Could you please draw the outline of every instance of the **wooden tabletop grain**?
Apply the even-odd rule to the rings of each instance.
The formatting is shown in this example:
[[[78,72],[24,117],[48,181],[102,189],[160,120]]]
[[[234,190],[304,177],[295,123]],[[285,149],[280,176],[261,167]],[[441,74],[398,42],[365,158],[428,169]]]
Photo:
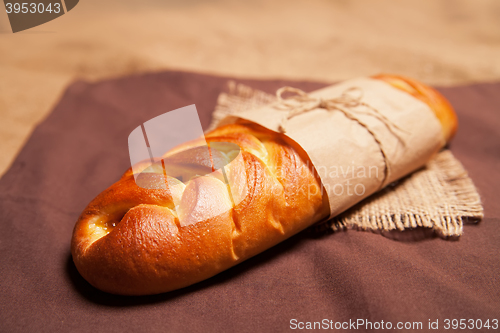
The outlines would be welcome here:
[[[3,6],[0,11],[0,173],[4,173],[37,123],[46,117],[68,84],[77,79],[96,80],[142,72],[175,69],[239,77],[301,79],[331,82],[352,77],[382,72],[404,74],[434,85],[453,85],[484,81],[498,81],[500,77],[500,2],[496,0],[460,0],[390,1],[386,0],[352,1],[315,0],[307,1],[206,1],[112,0],[106,1],[84,0],[62,17],[38,27],[15,34],[11,33]]]

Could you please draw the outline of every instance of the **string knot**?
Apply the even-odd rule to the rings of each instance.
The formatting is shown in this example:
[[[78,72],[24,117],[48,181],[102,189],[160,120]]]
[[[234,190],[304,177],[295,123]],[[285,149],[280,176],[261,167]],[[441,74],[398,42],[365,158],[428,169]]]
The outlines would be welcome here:
[[[314,97],[299,89],[290,87],[282,87],[276,93],[278,101],[275,107],[286,112],[280,123],[279,131],[285,134],[287,121],[296,116],[313,110],[319,108],[329,111],[337,111],[341,112],[348,118],[358,123],[365,128],[372,135],[379,146],[384,159],[385,167],[384,180],[381,185],[382,186],[390,173],[391,165],[388,160],[388,156],[383,145],[379,140],[378,136],[366,122],[359,116],[366,115],[376,118],[381,121],[387,128],[404,146],[406,142],[400,137],[399,133],[403,132],[407,134],[409,133],[400,127],[389,119],[377,109],[362,101],[363,95],[363,90],[358,87],[352,87],[345,90],[340,96],[329,99],[325,99]],[[286,92],[294,94],[290,97],[285,99],[281,96]]]
[[[397,133],[396,129],[403,132],[407,132],[395,124],[376,109],[367,104],[362,101],[363,95],[362,89],[358,87],[352,87],[345,90],[340,96],[329,99],[325,99],[314,97],[299,89],[287,86],[277,90],[276,95],[279,102],[274,107],[287,112],[282,119],[279,128],[280,132],[285,133],[288,120],[301,114],[306,113],[318,108],[324,109],[328,111],[339,111],[349,118],[357,122],[366,128],[366,125],[359,119],[359,115],[365,114],[376,118],[383,122],[386,127],[404,144],[404,142]],[[283,98],[283,94],[287,92],[295,94],[288,98]]]

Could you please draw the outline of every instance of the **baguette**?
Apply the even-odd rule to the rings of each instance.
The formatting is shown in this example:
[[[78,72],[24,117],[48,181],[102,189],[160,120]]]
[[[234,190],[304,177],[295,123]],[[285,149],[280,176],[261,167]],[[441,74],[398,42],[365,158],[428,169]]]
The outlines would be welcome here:
[[[322,186],[315,172],[308,167],[311,163],[302,148],[285,136],[247,121],[241,120],[234,124],[222,126],[204,135],[207,142],[229,142],[240,146],[245,173],[228,169],[228,176],[235,181],[242,177],[248,186],[246,196],[235,206],[225,184],[215,177],[205,176],[191,178],[184,186],[176,186],[165,189],[148,189],[137,186],[132,169],[127,170],[120,180],[98,195],[84,210],[75,225],[71,245],[71,251],[75,265],[82,276],[95,287],[109,293],[127,295],[142,295],[162,293],[188,286],[213,276],[277,244],[329,215],[328,201],[322,191],[308,192],[302,190],[311,186]],[[414,96],[429,105],[441,123],[444,138],[449,141],[456,131],[458,121],[449,102],[435,90],[411,79],[392,75],[378,75],[373,78],[383,81]],[[183,151],[194,151],[192,144],[186,144],[163,156],[181,169],[191,163],[188,154],[176,154]],[[210,158],[198,158],[196,162],[200,168],[213,165],[215,160],[227,157],[212,148]],[[198,217],[197,223],[180,224],[179,214]],[[150,173],[147,182],[163,182],[163,174]],[[168,182],[180,182],[168,176]]]

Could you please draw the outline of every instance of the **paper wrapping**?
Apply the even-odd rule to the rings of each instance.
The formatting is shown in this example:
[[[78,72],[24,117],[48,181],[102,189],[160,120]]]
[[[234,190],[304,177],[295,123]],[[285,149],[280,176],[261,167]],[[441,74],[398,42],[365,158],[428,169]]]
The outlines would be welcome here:
[[[328,198],[330,209],[330,217],[335,216],[394,181],[422,167],[445,143],[440,123],[429,106],[409,94],[399,90],[382,81],[368,78],[360,78],[350,80],[312,92],[308,96],[325,100],[337,98],[353,87],[362,92],[361,101],[365,104],[352,107],[340,107],[344,112],[337,109],[316,108],[293,117],[286,121],[286,130],[284,134],[301,146],[308,155],[316,172],[322,183],[324,192]],[[230,116],[223,119],[220,124],[232,123],[239,118],[249,120],[274,131],[279,132],[288,111],[278,102],[254,110],[238,113],[238,117]],[[378,117],[368,113],[366,105],[383,117]]]

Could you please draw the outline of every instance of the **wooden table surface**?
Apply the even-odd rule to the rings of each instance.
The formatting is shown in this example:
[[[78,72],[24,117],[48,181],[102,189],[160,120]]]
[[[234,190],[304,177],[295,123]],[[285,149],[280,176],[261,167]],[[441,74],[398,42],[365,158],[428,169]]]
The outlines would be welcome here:
[[[434,85],[446,86],[500,80],[500,0],[459,0],[391,1],[382,0],[358,1],[337,0],[285,1],[261,1],[139,0],[109,1],[82,0],[72,11],[53,21],[24,32],[12,34],[2,5],[0,14],[0,176],[6,170],[37,123],[46,117],[68,84],[77,79],[96,80],[142,72],[175,69],[239,77],[305,79],[331,82],[358,76],[383,72],[404,74]]]

